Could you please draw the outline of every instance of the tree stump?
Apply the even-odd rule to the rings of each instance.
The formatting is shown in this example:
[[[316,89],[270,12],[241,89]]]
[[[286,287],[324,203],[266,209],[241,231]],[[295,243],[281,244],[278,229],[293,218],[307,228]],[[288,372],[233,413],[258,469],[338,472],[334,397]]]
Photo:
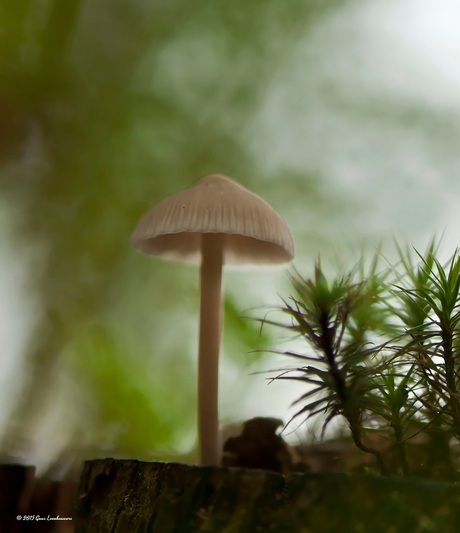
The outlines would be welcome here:
[[[325,474],[293,474],[286,476],[269,471],[232,468],[206,467],[169,463],[149,463],[132,460],[105,459],[86,462],[80,482],[77,509],[76,533],[258,533],[297,533],[345,531],[349,532],[426,531],[458,532],[460,520],[460,487],[455,483],[414,479],[390,478],[372,475]]]

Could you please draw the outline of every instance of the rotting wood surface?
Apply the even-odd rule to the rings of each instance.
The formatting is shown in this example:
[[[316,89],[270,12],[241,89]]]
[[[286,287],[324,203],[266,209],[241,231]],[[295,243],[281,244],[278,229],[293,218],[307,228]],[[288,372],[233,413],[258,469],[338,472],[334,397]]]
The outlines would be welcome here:
[[[356,532],[361,531],[437,531],[457,533],[460,520],[460,487],[457,483],[359,475],[333,474],[294,474],[286,476],[267,471],[234,468],[204,467],[170,463],[151,463],[128,460],[105,459],[86,462],[80,481],[76,533],[266,533],[300,533],[338,531]]]

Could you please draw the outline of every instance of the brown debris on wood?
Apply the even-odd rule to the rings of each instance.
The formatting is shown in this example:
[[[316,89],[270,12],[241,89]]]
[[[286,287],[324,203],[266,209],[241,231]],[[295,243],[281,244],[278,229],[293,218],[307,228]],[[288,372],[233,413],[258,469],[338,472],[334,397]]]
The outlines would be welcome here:
[[[245,422],[240,436],[230,437],[224,442],[222,465],[227,466],[269,470],[281,473],[287,473],[292,471],[292,460],[288,446],[280,435],[276,433],[279,428],[283,426],[283,421],[277,418],[265,417],[256,417]]]

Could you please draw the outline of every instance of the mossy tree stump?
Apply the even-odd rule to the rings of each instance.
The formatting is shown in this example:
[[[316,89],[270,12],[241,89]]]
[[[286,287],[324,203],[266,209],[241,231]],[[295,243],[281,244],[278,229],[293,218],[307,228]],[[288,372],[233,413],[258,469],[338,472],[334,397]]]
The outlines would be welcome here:
[[[414,479],[388,478],[372,475],[320,474],[294,474],[286,476],[268,471],[231,468],[203,467],[169,463],[149,463],[130,460],[105,460],[86,461],[80,481],[76,533],[104,532],[121,533],[238,533],[274,532],[278,533],[344,531],[350,532],[427,531],[458,532],[460,521],[460,486],[454,483]]]

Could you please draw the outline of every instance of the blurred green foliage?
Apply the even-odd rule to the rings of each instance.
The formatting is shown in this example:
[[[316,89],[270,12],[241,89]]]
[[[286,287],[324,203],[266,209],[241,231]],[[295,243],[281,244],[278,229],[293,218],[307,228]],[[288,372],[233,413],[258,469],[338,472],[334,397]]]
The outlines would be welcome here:
[[[6,0],[0,4],[0,166],[0,186],[3,195],[14,208],[15,233],[19,243],[32,243],[39,251],[39,264],[30,264],[30,271],[41,308],[29,346],[25,383],[16,406],[12,407],[6,442],[34,440],[34,430],[60,400],[53,384],[62,372],[70,374],[82,396],[73,398],[77,406],[81,400],[80,424],[88,434],[85,441],[93,454],[107,445],[101,435],[112,435],[113,453],[145,457],[163,453],[177,454],[180,439],[194,431],[194,362],[188,353],[195,333],[192,319],[197,309],[196,278],[187,267],[173,267],[138,256],[129,247],[129,236],[139,216],[154,203],[209,173],[218,171],[238,178],[247,177],[247,185],[264,194],[260,170],[241,135],[275,69],[312,22],[340,2],[296,1],[288,7],[283,1],[215,2],[174,0],[170,2],[51,0]],[[240,318],[240,308],[232,296],[226,302],[228,337],[235,338],[240,364],[243,354],[259,346],[258,326]],[[273,199],[283,185],[270,183],[270,194]],[[184,335],[177,339],[176,321],[184,322]],[[110,429],[119,425],[114,438]],[[171,399],[173,390],[181,394]]]
[[[216,172],[230,175],[277,207],[293,229],[299,258],[305,258],[333,244],[351,248],[361,234],[373,237],[388,231],[388,224],[406,217],[413,227],[434,224],[424,212],[443,213],[448,191],[431,182],[436,175],[446,187],[453,182],[459,132],[451,114],[398,94],[385,76],[391,62],[380,61],[379,48],[367,47],[362,21],[357,25],[357,14],[370,3],[345,0],[166,1],[110,0],[5,0],[0,3],[0,185],[3,205],[8,205],[11,241],[0,253],[16,248],[19,261],[28,262],[30,305],[39,302],[34,327],[26,348],[27,361],[21,393],[5,408],[11,410],[0,451],[11,453],[16,443],[28,442],[24,455],[33,448],[38,429],[62,403],[73,414],[63,423],[56,421],[53,429],[71,442],[77,432],[86,433],[79,443],[81,455],[104,453],[150,457],[173,455],[193,447],[196,325],[198,305],[197,269],[188,266],[148,259],[130,249],[129,237],[140,215],[164,197],[186,187],[204,175]],[[255,351],[271,343],[267,333],[260,337],[257,323],[244,319],[246,309],[275,302],[279,285],[285,283],[283,274],[262,274],[256,282],[226,284],[224,354],[242,377],[257,358]],[[243,383],[237,390],[231,385],[223,402],[238,411],[238,403],[248,392]],[[50,457],[59,455],[55,435],[39,436],[49,440]],[[67,398],[58,383],[72,382]],[[427,187],[426,197],[420,196],[419,177]],[[346,6],[351,8],[348,24],[342,24]],[[367,37],[376,29],[369,25]]]
[[[174,449],[180,450],[185,439],[190,444],[190,425],[186,418],[190,413],[186,406],[195,402],[194,379],[186,379],[195,374],[190,361],[182,361],[182,365],[174,364],[154,353],[148,359],[143,353],[135,353],[133,344],[122,345],[109,331],[100,327],[93,327],[88,330],[80,342],[76,343],[71,363],[72,368],[80,378],[82,390],[85,394],[85,403],[89,406],[86,424],[98,437],[97,443],[100,450],[114,451],[131,457],[149,458],[153,452],[158,456],[172,454]],[[171,390],[173,382],[180,383],[180,388]],[[179,422],[185,418],[184,424]]]

